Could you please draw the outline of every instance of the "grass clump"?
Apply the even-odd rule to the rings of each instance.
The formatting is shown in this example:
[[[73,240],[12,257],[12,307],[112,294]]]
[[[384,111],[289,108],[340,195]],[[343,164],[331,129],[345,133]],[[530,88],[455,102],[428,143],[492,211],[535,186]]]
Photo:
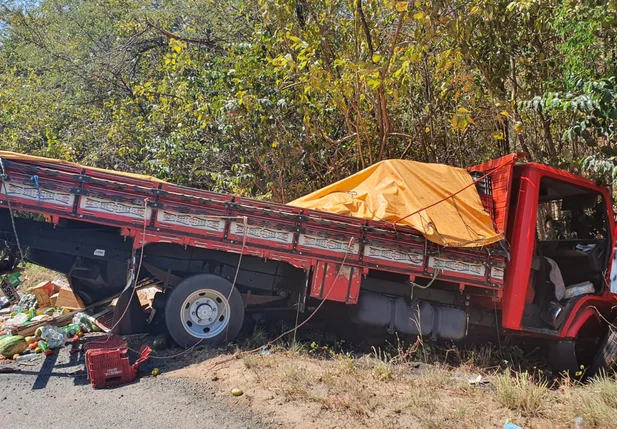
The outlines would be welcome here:
[[[572,400],[575,405],[577,417],[581,417],[586,423],[596,427],[609,428],[617,428],[617,379],[615,374],[609,375],[602,373],[592,378],[583,386],[573,390]]]
[[[542,414],[548,400],[549,386],[546,381],[536,381],[527,371],[517,372],[512,376],[508,370],[502,374],[496,376],[493,381],[496,393],[496,399],[504,406],[512,410],[518,411],[525,416],[538,416]]]

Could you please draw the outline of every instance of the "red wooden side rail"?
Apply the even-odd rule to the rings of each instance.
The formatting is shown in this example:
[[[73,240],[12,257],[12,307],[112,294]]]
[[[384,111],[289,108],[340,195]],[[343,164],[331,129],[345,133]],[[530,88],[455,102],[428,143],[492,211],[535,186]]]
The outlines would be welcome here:
[[[165,242],[249,255],[286,262],[296,267],[314,270],[311,296],[354,304],[358,301],[361,278],[373,269],[408,275],[412,281],[419,277],[444,279],[459,284],[461,290],[470,287],[489,289],[494,300],[501,297],[507,254],[497,245],[481,248],[445,248],[427,241],[419,232],[407,227],[396,227],[391,224],[303,209],[281,204],[221,194],[128,176],[104,170],[86,168],[53,162],[5,161],[6,181],[0,192],[0,207],[8,207],[7,198],[13,210],[41,214],[54,224],[65,218],[118,227],[123,235],[135,238],[133,247],[140,248],[142,243],[144,216],[146,220],[145,244]],[[340,269],[344,259],[346,268]]]

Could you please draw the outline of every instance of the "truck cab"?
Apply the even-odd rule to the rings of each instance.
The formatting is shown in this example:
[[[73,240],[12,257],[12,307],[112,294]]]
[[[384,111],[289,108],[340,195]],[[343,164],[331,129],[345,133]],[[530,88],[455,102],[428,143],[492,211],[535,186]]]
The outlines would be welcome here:
[[[610,270],[614,254],[615,224],[611,195],[606,187],[599,186],[590,180],[546,165],[531,162],[512,164],[511,168],[497,177],[497,187],[493,187],[495,205],[502,210],[496,217],[496,222],[500,221],[510,248],[501,305],[501,326],[507,332],[544,337],[550,340],[554,360],[560,360],[562,369],[573,369],[590,363],[608,329],[607,320],[614,320],[615,286],[611,292]],[[485,171],[499,161],[479,167]]]

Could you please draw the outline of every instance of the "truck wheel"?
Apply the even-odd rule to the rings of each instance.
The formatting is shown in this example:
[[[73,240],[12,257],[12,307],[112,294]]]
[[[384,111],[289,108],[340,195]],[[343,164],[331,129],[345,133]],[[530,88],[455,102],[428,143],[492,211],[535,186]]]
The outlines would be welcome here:
[[[211,274],[199,274],[182,280],[171,292],[165,307],[165,319],[168,331],[176,343],[184,348],[199,344],[216,345],[231,341],[236,337],[242,325],[244,318],[244,306],[240,294],[227,279]]]
[[[602,370],[607,371],[614,365],[617,364],[617,330],[610,328],[608,333],[600,346],[599,350],[595,357],[590,370],[592,376]]]

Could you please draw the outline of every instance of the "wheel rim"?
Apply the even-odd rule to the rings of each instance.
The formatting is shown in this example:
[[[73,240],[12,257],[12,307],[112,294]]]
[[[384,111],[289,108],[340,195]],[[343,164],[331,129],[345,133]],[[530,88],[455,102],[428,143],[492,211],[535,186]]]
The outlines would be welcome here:
[[[195,337],[205,339],[214,337],[221,333],[228,326],[230,318],[230,307],[227,298],[218,291],[210,289],[202,289],[194,292],[186,298],[181,308],[180,315],[183,327],[189,334]]]

